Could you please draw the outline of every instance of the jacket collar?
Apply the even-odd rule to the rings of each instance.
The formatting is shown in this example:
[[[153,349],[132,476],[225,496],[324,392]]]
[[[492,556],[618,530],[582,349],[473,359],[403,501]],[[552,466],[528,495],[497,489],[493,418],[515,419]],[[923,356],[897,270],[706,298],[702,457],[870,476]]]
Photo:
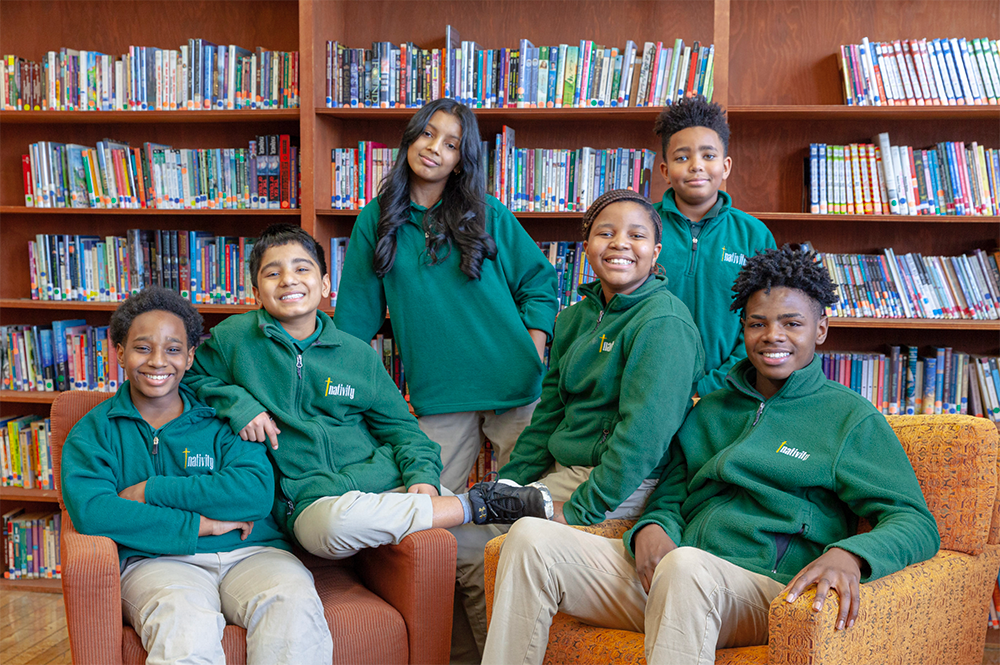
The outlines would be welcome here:
[[[332,320],[325,312],[317,309],[317,315],[323,326],[319,336],[314,342],[312,346],[340,346],[342,342],[341,337],[343,333],[337,329]],[[284,344],[290,344],[287,338],[287,334],[270,316],[262,307],[254,311],[257,326],[264,335],[272,339],[279,340]]]
[[[691,221],[682,214],[677,208],[675,198],[675,193],[673,189],[668,189],[664,194],[662,200],[662,210],[667,213],[669,218],[672,223],[678,224],[682,223],[686,226],[691,224]],[[732,206],[732,197],[726,192],[720,189],[718,194],[723,203],[717,215],[704,221],[706,226],[712,225],[718,220],[724,217],[730,210]]]
[[[598,308],[610,311],[623,311],[632,307],[653,293],[667,287],[667,277],[660,274],[653,274],[646,281],[630,294],[615,294],[606,306],[602,305],[602,291],[600,279],[580,286],[577,290],[593,302]]]
[[[134,420],[144,420],[132,401],[130,391],[130,382],[126,380],[110,400],[111,405],[107,414],[107,418],[124,418]],[[184,404],[183,414],[170,423],[189,420],[199,420],[203,418],[213,417],[215,413],[214,409],[198,401],[193,390],[182,382],[179,386],[179,392]]]
[[[822,360],[819,355],[814,353],[812,361],[805,367],[793,372],[774,396],[769,401],[807,396],[819,390],[828,381],[822,370]],[[759,401],[763,398],[754,385],[756,370],[749,359],[742,359],[729,372],[726,379],[728,385],[733,389]]]

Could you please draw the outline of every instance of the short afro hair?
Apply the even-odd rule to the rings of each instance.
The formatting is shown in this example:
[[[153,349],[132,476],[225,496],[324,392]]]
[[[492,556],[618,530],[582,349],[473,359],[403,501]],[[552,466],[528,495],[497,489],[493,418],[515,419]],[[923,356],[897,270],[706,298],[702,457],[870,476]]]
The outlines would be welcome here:
[[[124,345],[133,322],[138,316],[151,311],[165,311],[176,315],[183,321],[189,348],[196,348],[201,339],[203,328],[203,317],[192,304],[177,293],[163,287],[151,286],[130,297],[119,306],[110,317],[109,328],[109,336],[114,345]]]
[[[662,156],[666,161],[666,153],[670,138],[676,133],[691,127],[704,127],[715,131],[723,145],[724,154],[728,155],[730,128],[726,119],[726,112],[719,104],[710,102],[702,95],[697,95],[693,97],[685,97],[672,104],[659,114],[654,125],[654,133],[661,138]]]
[[[320,243],[301,227],[285,223],[277,223],[269,225],[255,242],[249,258],[249,269],[252,286],[258,287],[258,274],[264,254],[268,249],[294,243],[300,244],[319,266],[321,275],[327,275],[327,267],[324,251]]]
[[[815,252],[787,244],[778,249],[769,249],[750,258],[739,273],[732,288],[734,295],[730,309],[744,317],[747,304],[752,295],[761,290],[768,292],[775,287],[784,287],[801,291],[811,299],[817,316],[822,316],[825,308],[837,302],[839,298],[825,266],[823,266]]]
[[[636,204],[643,208],[649,216],[654,232],[654,243],[659,244],[662,238],[662,219],[647,197],[633,190],[627,189],[617,189],[606,192],[593,201],[583,216],[582,230],[584,239],[589,239],[589,233],[596,218],[604,209],[613,204],[623,202]]]

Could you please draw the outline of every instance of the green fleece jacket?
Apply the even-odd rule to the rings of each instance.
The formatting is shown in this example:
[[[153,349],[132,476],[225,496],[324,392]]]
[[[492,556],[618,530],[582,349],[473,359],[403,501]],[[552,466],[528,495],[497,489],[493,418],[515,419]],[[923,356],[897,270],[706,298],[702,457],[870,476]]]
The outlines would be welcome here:
[[[657,523],[678,545],[698,547],[742,567],[785,583],[832,546],[843,549],[863,558],[862,581],[876,579],[933,556],[941,544],[936,523],[928,509],[904,449],[883,416],[863,397],[824,377],[818,355],[808,366],[793,373],[776,395],[765,401],[754,387],[756,371],[748,360],[741,361],[729,374],[726,388],[704,397],[693,410],[671,446],[671,458],[640,520],[623,538],[632,552],[634,533],[648,524]],[[869,533],[856,534],[859,515],[875,526]]]
[[[733,284],[746,259],[776,245],[771,232],[757,219],[732,207],[732,199],[725,191],[718,192],[723,205],[716,216],[706,220],[694,243],[691,222],[677,210],[673,189],[668,189],[660,202],[654,206],[663,221],[662,248],[658,261],[666,270],[669,288],[688,308],[696,325],[701,333],[706,357],[705,376],[698,384],[698,393],[703,396],[724,386],[727,372],[740,360],[746,358],[743,336],[738,314],[730,311]]]
[[[211,338],[199,346],[193,367],[183,379],[238,432],[264,410],[273,416],[281,432],[277,451],[270,451],[279,475],[279,486],[287,505],[275,513],[289,531],[301,511],[320,497],[341,495],[349,491],[379,492],[423,482],[438,487],[441,469],[440,447],[420,431],[405,402],[371,346],[337,329],[326,313],[316,312],[322,329],[317,339],[300,354],[280,325],[262,309],[230,317],[211,330]]]
[[[334,320],[340,329],[368,343],[385,320],[387,304],[395,337],[399,344],[411,401],[417,415],[507,409],[528,404],[538,398],[544,367],[527,329],[540,329],[550,337],[557,309],[555,270],[508,209],[493,197],[487,197],[486,229],[497,245],[497,259],[483,261],[480,280],[472,280],[460,271],[460,250],[454,245],[446,259],[432,266],[426,254],[423,220],[427,208],[411,203],[411,219],[397,230],[397,249],[394,267],[380,280],[372,270],[379,210],[377,198],[363,209],[354,225],[340,283]]]
[[[655,275],[629,295],[617,294],[605,306],[599,280],[579,287],[585,299],[560,313],[550,353],[550,368],[543,382],[542,398],[529,425],[517,440],[509,463],[502,468],[499,475],[522,484],[538,480],[553,463],[595,467],[588,480],[581,484],[562,508],[569,524],[593,524],[603,520],[606,512],[615,509],[648,478],[657,478],[669,443],[690,407],[695,384],[703,375],[704,357],[700,337],[685,306],[667,290],[665,278]]]
[[[80,419],[67,436],[62,452],[61,485],[66,507],[78,532],[109,537],[117,543],[121,562],[131,556],[187,555],[197,553],[227,552],[252,545],[290,549],[269,513],[273,496],[273,473],[262,446],[248,446],[215,416],[214,410],[197,401],[188,387],[179,386],[185,409],[181,415],[156,430],[142,418],[131,400],[129,382],[125,382],[111,398],[101,403]],[[224,521],[254,521],[254,527],[248,539],[242,542],[239,529],[219,536],[198,536],[201,516]],[[145,480],[145,503],[120,498],[117,493]]]

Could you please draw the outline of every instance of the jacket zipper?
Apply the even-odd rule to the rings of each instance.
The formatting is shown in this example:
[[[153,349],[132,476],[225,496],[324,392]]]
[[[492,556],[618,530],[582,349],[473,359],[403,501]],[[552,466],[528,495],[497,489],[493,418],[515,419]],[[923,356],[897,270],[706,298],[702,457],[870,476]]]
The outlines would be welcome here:
[[[694,275],[698,246],[698,237],[692,234],[691,256],[687,273],[689,275]]]
[[[602,320],[606,310],[601,309],[595,323],[595,326],[592,332],[596,332]]]
[[[765,406],[765,402],[761,402],[758,408],[753,422],[751,426],[751,430],[757,424],[759,420],[763,410]]]

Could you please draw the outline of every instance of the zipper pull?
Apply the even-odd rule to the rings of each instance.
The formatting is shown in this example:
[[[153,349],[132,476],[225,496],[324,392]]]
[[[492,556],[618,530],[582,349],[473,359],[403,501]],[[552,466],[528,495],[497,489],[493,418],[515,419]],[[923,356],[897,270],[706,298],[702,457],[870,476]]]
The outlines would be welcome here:
[[[297,375],[300,380],[302,377],[302,357],[300,353],[297,357],[296,367],[297,369]]]
[[[698,238],[696,237],[692,237],[692,252],[696,252],[698,248]]]
[[[154,436],[153,443],[152,451],[152,455],[156,455],[158,451],[158,436]]]
[[[605,310],[601,310],[596,320],[594,331],[596,331],[600,324],[602,320],[605,313]]]
[[[755,426],[759,420],[765,405],[765,402],[761,402],[758,408],[753,422],[751,427]]]

